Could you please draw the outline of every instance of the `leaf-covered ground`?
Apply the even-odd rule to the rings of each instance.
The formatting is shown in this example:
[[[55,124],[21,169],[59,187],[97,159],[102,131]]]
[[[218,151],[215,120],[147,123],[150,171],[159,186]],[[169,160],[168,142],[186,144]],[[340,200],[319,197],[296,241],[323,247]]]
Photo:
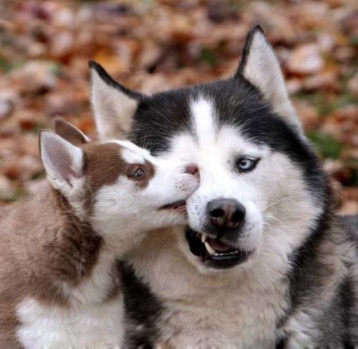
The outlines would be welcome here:
[[[153,92],[230,76],[236,69],[246,33],[252,25],[259,23],[263,26],[280,59],[290,92],[310,138],[315,144],[324,161],[325,168],[334,180],[340,211],[346,213],[358,213],[358,4],[356,0],[299,1],[177,0],[79,1],[39,1],[1,0],[0,5],[0,204],[12,202],[32,190],[39,179],[44,175],[38,155],[37,132],[40,128],[52,127],[53,117],[62,116],[90,135],[95,135],[89,101],[89,77],[87,63],[89,59],[98,60],[116,78],[127,86],[147,92]]]

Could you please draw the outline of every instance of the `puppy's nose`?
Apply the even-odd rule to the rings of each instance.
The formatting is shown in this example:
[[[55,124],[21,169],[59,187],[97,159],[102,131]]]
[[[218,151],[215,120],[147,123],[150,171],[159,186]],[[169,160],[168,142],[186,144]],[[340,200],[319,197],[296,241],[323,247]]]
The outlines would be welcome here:
[[[190,164],[186,165],[185,169],[185,173],[190,174],[199,178],[199,169],[197,164],[193,163],[188,163]]]
[[[244,206],[239,202],[235,200],[231,199],[216,199],[209,202],[207,206],[207,213],[212,224],[215,226],[222,228],[228,228],[232,229],[237,227],[244,221],[246,211]]]

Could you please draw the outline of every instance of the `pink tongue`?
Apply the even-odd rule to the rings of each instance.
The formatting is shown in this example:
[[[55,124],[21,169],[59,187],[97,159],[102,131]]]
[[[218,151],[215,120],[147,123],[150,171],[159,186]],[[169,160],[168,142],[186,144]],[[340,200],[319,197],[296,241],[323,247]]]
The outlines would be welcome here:
[[[230,246],[222,242],[212,239],[208,237],[206,240],[206,241],[211,247],[212,248],[216,251],[221,252],[226,252],[234,249]]]

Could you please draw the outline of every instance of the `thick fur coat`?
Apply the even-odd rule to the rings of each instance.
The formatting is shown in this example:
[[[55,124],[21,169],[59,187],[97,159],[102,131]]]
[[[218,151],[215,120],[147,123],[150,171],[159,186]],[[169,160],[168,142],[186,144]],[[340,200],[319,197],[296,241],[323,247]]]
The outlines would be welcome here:
[[[148,96],[129,90],[112,79],[101,66],[92,61],[92,101],[99,133],[102,138],[128,138],[151,151],[156,157],[198,162],[201,174],[201,186],[187,201],[189,226],[173,228],[151,234],[126,257],[127,271],[125,277],[128,324],[127,346],[133,348],[143,347],[193,349],[225,348],[229,349],[314,348],[346,349],[358,347],[358,268],[356,227],[347,221],[351,229],[346,230],[332,211],[333,200],[327,179],[313,150],[303,132],[301,124],[289,99],[277,58],[260,28],[256,26],[248,35],[240,65],[235,75],[229,79]],[[208,206],[214,199],[231,199],[244,207],[245,216],[238,229],[218,231],[208,218]]]

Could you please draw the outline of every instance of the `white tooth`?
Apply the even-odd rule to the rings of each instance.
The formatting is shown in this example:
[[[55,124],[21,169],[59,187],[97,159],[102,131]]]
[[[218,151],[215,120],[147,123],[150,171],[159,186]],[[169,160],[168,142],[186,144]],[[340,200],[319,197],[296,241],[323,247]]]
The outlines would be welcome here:
[[[207,236],[205,233],[202,233],[201,238],[201,242],[204,243],[206,242]]]
[[[216,252],[209,244],[205,242],[205,246],[209,254],[214,255],[216,254]]]

